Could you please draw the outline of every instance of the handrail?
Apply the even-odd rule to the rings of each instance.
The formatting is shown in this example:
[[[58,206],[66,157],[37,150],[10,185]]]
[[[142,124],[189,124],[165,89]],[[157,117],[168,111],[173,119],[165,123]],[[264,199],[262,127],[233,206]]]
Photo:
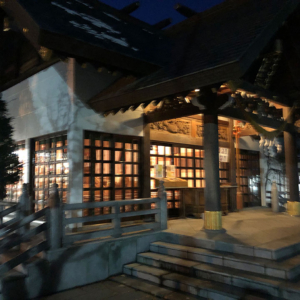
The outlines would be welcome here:
[[[8,234],[30,223],[35,220],[40,218],[46,215],[47,208],[45,208],[41,210],[24,218],[21,220],[19,220],[8,226],[0,230],[0,238],[7,234]]]
[[[121,200],[86,203],[64,204],[62,206],[62,236],[61,238],[63,245],[69,245],[75,242],[89,240],[97,238],[121,237],[124,234],[131,234],[147,230],[159,230],[166,229],[166,215],[167,211],[166,204],[166,195],[164,193],[162,198],[147,198],[127,200]],[[110,221],[111,226],[105,229],[101,228],[91,231],[85,231],[69,234],[65,232],[65,227],[71,224],[104,221]],[[105,214],[88,216],[67,217],[64,212],[68,211],[89,209],[98,208],[102,208],[104,207],[112,208],[109,214]],[[130,226],[126,226],[122,221],[123,218],[148,216],[146,215],[154,215],[155,219],[151,222],[143,222],[134,224]],[[120,211],[120,208],[127,205],[131,206],[136,204],[141,209],[129,211]],[[149,207],[149,204],[155,204],[155,207]],[[147,204],[147,207],[140,205]]]
[[[0,206],[11,206],[16,205],[20,202],[11,202],[5,201],[7,202],[3,201],[0,201]]]
[[[0,212],[0,218],[2,218],[9,214],[13,213],[14,212],[18,209],[19,204],[17,204],[15,205],[10,207]]]
[[[41,233],[45,233],[45,239],[41,242],[39,242],[39,238],[33,242],[27,250],[10,259],[6,262],[0,265],[0,276],[11,270],[15,267],[25,262],[39,253],[48,249],[49,247],[49,227],[50,225],[48,217],[45,222],[35,227],[30,227],[30,223],[46,215],[49,216],[49,208],[45,208],[35,213],[31,214],[31,200],[28,194],[27,184],[23,184],[22,194],[19,198],[19,202],[0,213],[1,218],[13,212],[17,211],[16,215],[17,217],[8,221],[4,224],[0,225],[0,237],[1,241],[0,246],[0,254],[4,254],[8,251],[24,242],[28,242]],[[39,244],[35,244],[37,240]],[[5,202],[2,207],[6,205]]]
[[[3,253],[11,248],[15,247],[19,245],[23,242],[27,241],[32,238],[36,235],[42,232],[47,230],[47,224],[45,223],[42,224],[30,230],[24,234],[23,235],[15,234],[16,235],[13,234],[9,235],[1,240],[0,250],[0,254],[4,254]]]
[[[122,200],[107,201],[99,202],[93,202],[81,203],[63,204],[62,207],[64,211],[67,210],[72,210],[89,209],[93,208],[112,207],[118,205],[122,206],[127,205],[133,205],[146,204],[159,202],[160,198],[140,198],[142,199]]]
[[[47,242],[45,241],[44,241],[35,246],[34,246],[26,251],[15,257],[1,265],[0,266],[0,276],[11,270],[15,267],[23,263],[27,260],[33,257],[42,251],[47,250],[48,246]]]

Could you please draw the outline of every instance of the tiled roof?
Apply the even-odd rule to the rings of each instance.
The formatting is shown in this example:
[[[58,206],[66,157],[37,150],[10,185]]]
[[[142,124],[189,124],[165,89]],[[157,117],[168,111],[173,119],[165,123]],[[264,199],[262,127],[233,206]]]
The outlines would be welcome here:
[[[163,59],[153,49],[154,45],[159,45],[163,39],[158,30],[155,30],[149,25],[96,0],[16,0],[28,13],[41,30],[74,39],[95,46],[122,54],[131,57],[152,63],[157,65],[161,65]]]
[[[169,55],[169,63],[167,67],[157,72],[155,76],[151,75],[145,78],[138,83],[136,87],[139,87],[153,84],[173,78],[216,67],[221,65],[240,60],[257,38],[278,14],[282,13],[290,4],[299,3],[299,1],[275,0],[228,0],[213,8],[197,15],[172,27],[167,32],[172,38],[174,46]],[[276,33],[276,28],[274,25],[274,33]],[[267,37],[268,41],[271,36]]]
[[[228,0],[204,12],[198,14],[172,27],[164,32],[169,37],[172,47],[160,54],[168,58],[168,63],[165,67],[154,73],[143,78],[111,95],[106,95],[106,99],[117,97],[125,94],[129,97],[137,97],[137,92],[141,96],[141,91],[145,90],[145,94],[152,94],[146,91],[161,86],[161,95],[153,93],[157,96],[162,96],[172,90],[169,86],[173,83],[173,90],[178,92],[181,88],[177,87],[180,79],[187,81],[182,86],[182,91],[222,81],[240,78],[248,69],[276,33],[283,23],[299,4],[300,0]],[[196,73],[199,81],[188,80]],[[101,102],[106,101],[102,96]],[[162,88],[164,84],[167,88]]]

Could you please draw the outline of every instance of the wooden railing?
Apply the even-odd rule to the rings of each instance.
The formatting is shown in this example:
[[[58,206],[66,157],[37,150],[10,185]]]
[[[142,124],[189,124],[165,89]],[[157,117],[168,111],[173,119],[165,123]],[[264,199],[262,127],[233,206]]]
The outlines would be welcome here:
[[[3,227],[13,223],[13,222],[17,220],[14,219],[18,218],[17,212],[19,205],[18,203],[12,202],[0,202],[0,228],[4,228]],[[11,216],[12,218],[6,222],[4,224],[4,217],[6,217],[12,214],[14,213],[14,216]]]

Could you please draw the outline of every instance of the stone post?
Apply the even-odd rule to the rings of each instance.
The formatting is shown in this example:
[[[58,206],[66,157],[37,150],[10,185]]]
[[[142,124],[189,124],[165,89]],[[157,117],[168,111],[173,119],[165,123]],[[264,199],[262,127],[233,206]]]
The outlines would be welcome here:
[[[275,181],[273,181],[271,189],[271,196],[272,210],[274,213],[278,213],[279,212],[279,208],[278,193],[277,185]]]
[[[62,229],[63,231],[62,224],[62,211],[61,202],[59,198],[58,189],[58,185],[53,183],[52,190],[48,199],[48,205],[50,210],[48,222],[49,222],[49,235],[48,233],[49,239],[50,249],[57,249],[61,247],[62,245]]]
[[[157,204],[157,208],[161,209],[160,210],[160,211],[155,217],[155,221],[158,223],[160,223],[160,229],[163,230],[167,229],[168,212],[167,207],[167,195],[165,190],[164,183],[165,182],[161,181],[159,183],[158,195],[159,201]]]
[[[31,203],[30,198],[28,192],[28,184],[24,183],[22,187],[22,193],[20,197],[19,198],[18,216],[20,220],[30,215],[31,213]],[[30,224],[26,224],[25,226],[21,227],[18,231],[20,235],[22,235],[26,233],[26,231],[30,229]]]
[[[287,210],[290,215],[300,215],[299,191],[298,184],[298,168],[297,157],[296,138],[294,133],[286,132],[285,130],[284,135],[285,161],[286,167],[286,173],[288,184],[289,196],[290,196],[289,200],[287,204]],[[293,124],[293,116],[289,116],[291,108],[283,108],[283,114],[284,118],[288,118],[287,122]]]
[[[120,206],[118,202],[115,202],[115,204],[112,208],[112,213],[115,214],[113,219],[112,222],[114,229],[114,234],[112,236],[115,238],[121,237],[122,236],[121,229],[121,221],[120,210]]]
[[[222,219],[221,202],[220,191],[219,168],[219,153],[218,130],[218,119],[217,114],[212,111],[206,111],[204,114],[204,139],[203,143],[205,152],[204,157],[205,181],[205,189],[204,193],[205,197],[205,206],[204,225],[204,229],[216,231],[222,229]]]

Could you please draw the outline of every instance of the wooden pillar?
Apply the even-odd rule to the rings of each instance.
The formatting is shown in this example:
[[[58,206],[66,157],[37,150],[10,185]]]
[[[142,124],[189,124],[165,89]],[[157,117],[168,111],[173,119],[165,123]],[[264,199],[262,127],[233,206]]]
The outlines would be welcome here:
[[[142,182],[142,197],[145,198],[150,198],[151,194],[150,189],[150,125],[147,121],[146,117],[144,116],[143,138],[142,147],[143,159],[142,157],[141,175],[143,179]]]
[[[229,172],[229,178],[230,182],[232,185],[236,185],[236,164],[235,149],[234,144],[233,125],[233,119],[229,119],[229,139],[230,153]],[[235,211],[237,210],[236,197],[236,189],[232,188],[231,188],[229,192],[230,194],[230,211]]]
[[[287,205],[288,213],[291,215],[300,215],[299,191],[298,184],[298,166],[297,157],[296,138],[295,134],[288,132],[284,132],[284,141],[285,155],[286,173],[288,184],[289,196],[289,200]],[[293,116],[289,116],[291,108],[283,108],[283,116],[285,119],[287,118],[288,123],[293,123]]]
[[[205,189],[204,193],[205,197],[205,209],[204,228],[207,230],[222,230],[222,219],[221,202],[220,191],[219,168],[219,153],[218,130],[218,119],[217,114],[213,110],[209,110],[204,112],[204,149],[205,153],[204,157],[205,179]]]

